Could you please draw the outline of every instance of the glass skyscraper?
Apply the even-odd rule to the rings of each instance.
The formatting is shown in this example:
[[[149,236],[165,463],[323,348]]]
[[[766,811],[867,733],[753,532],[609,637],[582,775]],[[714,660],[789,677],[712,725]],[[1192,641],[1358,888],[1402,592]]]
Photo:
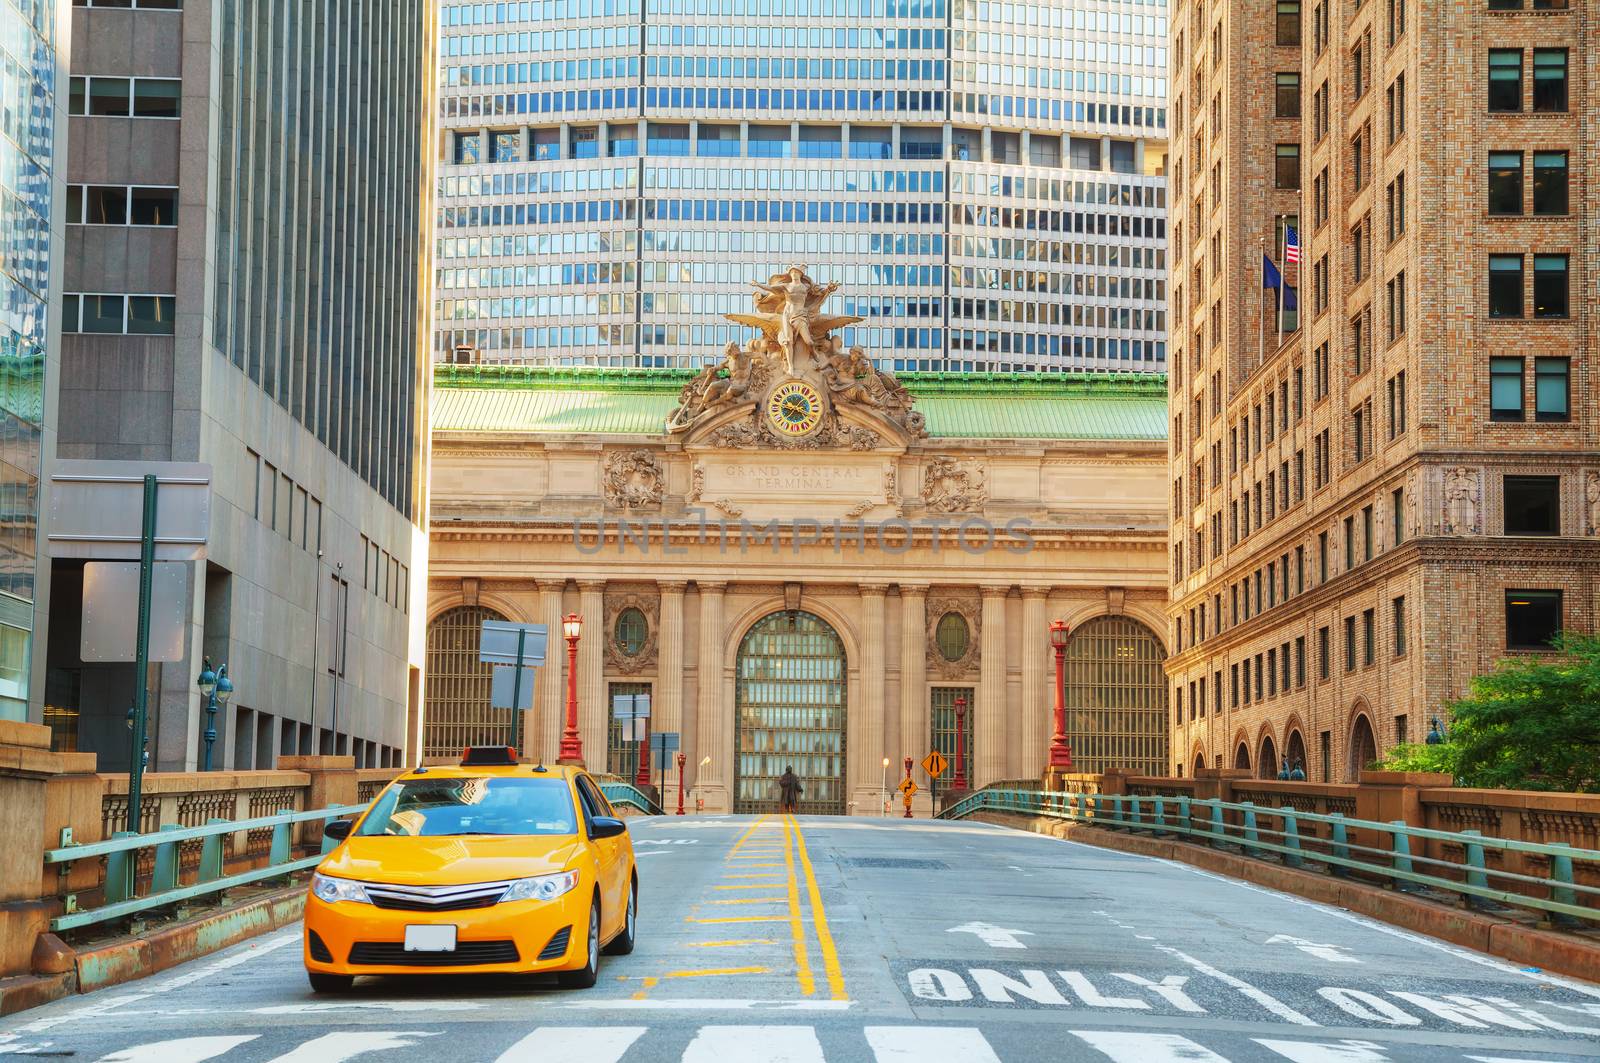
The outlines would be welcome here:
[[[47,337],[50,328],[51,208],[55,163],[57,35],[56,0],[0,0],[0,718],[26,719],[29,698],[36,576],[41,440],[45,425],[45,381]]]
[[[1165,370],[1167,9],[1164,0],[1075,0],[1036,4],[938,0],[530,0],[440,4],[441,164],[436,216],[436,359],[693,367],[744,334],[720,315],[750,309],[749,280],[797,263],[845,290],[838,311],[867,319],[843,334],[889,369],[992,371],[1047,369]]]

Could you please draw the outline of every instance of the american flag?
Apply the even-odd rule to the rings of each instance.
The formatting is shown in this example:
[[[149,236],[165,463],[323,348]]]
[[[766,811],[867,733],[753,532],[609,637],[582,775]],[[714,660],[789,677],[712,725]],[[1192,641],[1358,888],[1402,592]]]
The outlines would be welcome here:
[[[1292,226],[1285,226],[1285,254],[1284,259],[1286,264],[1298,264],[1300,260],[1300,248],[1296,229]]]

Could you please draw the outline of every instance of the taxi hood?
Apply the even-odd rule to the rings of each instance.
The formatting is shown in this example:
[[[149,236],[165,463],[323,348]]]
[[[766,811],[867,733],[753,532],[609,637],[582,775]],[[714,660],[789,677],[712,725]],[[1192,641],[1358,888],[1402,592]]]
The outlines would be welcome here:
[[[335,877],[403,885],[453,885],[521,878],[565,871],[581,849],[576,835],[505,836],[489,835],[426,837],[352,836],[326,857],[317,871]]]

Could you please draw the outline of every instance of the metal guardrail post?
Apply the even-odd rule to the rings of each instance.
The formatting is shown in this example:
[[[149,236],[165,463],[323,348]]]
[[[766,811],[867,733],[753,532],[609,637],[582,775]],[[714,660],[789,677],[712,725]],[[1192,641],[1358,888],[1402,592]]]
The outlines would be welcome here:
[[[1261,854],[1258,847],[1259,840],[1254,802],[1242,802],[1243,808],[1242,814],[1244,847],[1250,855],[1259,857]]]
[[[1221,848],[1225,845],[1226,833],[1226,827],[1222,805],[1220,799],[1213,798],[1206,800],[1211,812],[1211,835],[1210,844],[1215,848]]]
[[[155,846],[153,870],[149,893],[153,895],[170,891],[177,887],[179,858],[178,844],[174,842],[164,842]],[[168,833],[180,829],[178,824],[162,824],[157,830],[162,833]]]
[[[136,851],[129,850],[107,854],[104,889],[105,902],[109,904],[128,900],[133,897],[135,872],[137,857]],[[117,831],[112,834],[113,840],[138,836],[136,831]]]
[[[1280,808],[1283,822],[1284,846],[1295,851],[1284,854],[1283,859],[1285,865],[1294,868],[1303,868],[1305,859],[1299,854],[1300,846],[1297,819],[1294,814],[1295,810],[1290,806],[1285,805]]]
[[[1178,804],[1178,832],[1188,834],[1192,829],[1190,798],[1186,795],[1181,795],[1177,798]]]
[[[1487,868],[1483,844],[1468,841],[1464,846],[1466,861],[1465,879],[1468,885],[1483,889],[1488,889]],[[1461,897],[1467,906],[1475,910],[1494,910],[1501,907],[1488,899],[1465,893]],[[1459,833],[1467,836],[1481,838],[1482,834],[1477,830],[1466,830]]]
[[[1550,875],[1552,882],[1550,900],[1556,903],[1576,906],[1577,902],[1576,892],[1572,889],[1573,877],[1573,864],[1571,855],[1557,853],[1550,856]],[[1550,913],[1550,922],[1555,928],[1572,929],[1582,925],[1577,918],[1563,913]]]
[[[197,877],[197,882],[211,882],[223,876],[225,860],[224,848],[228,835],[224,834],[216,834],[203,838]],[[214,825],[230,822],[222,818],[209,818],[206,825]]]
[[[285,821],[273,825],[269,854],[268,865],[274,867],[289,863],[292,857],[292,848],[293,826]],[[293,809],[278,809],[279,814],[292,814]]]
[[[1393,859],[1392,867],[1394,871],[1409,874],[1414,873],[1406,824],[1404,820],[1390,821]],[[1420,893],[1423,889],[1417,884],[1398,878],[1394,886],[1398,891],[1406,893]]]
[[[1155,829],[1157,834],[1164,836],[1168,834],[1165,810],[1165,802],[1162,796],[1156,795],[1154,799],[1154,809]]]
[[[1343,815],[1339,813],[1330,813],[1328,817],[1331,821],[1330,828],[1331,855],[1336,859],[1349,860],[1350,856],[1346,826]],[[1342,878],[1348,877],[1348,868],[1338,864],[1329,864],[1328,869],[1331,875]]]

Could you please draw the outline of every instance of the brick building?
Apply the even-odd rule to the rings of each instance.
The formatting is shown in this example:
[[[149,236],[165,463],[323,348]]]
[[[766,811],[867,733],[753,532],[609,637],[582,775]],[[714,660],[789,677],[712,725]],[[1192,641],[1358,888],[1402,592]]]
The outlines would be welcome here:
[[[1421,738],[1444,705],[1502,657],[1541,648],[1558,629],[1594,630],[1600,525],[1600,461],[1593,396],[1600,230],[1581,224],[1600,210],[1593,174],[1600,165],[1600,33],[1595,0],[1480,0],[1463,6],[1404,0],[1256,0],[1232,4],[1187,1],[1172,9],[1171,386],[1172,768],[1243,767],[1275,775],[1282,758],[1302,760],[1309,779],[1343,781],[1393,743]],[[1297,299],[1280,314],[1262,257],[1284,271]],[[1300,233],[1301,262],[1285,263],[1285,228]]]

